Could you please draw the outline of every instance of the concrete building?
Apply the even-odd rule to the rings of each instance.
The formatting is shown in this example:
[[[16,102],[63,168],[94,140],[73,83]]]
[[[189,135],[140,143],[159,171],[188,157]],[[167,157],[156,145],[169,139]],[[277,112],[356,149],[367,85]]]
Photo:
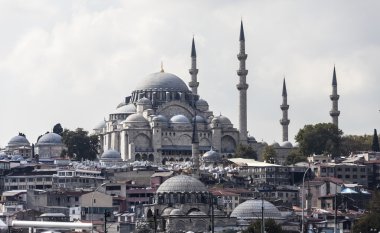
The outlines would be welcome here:
[[[352,163],[323,163],[318,166],[316,175],[319,177],[333,177],[341,179],[346,183],[355,183],[360,184],[366,186],[368,186],[368,181],[369,167],[365,165]]]

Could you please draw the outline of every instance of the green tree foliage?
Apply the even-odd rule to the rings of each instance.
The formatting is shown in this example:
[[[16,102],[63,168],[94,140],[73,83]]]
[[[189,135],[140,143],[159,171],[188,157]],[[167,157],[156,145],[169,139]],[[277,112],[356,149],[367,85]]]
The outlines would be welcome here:
[[[330,154],[334,157],[340,155],[339,147],[341,142],[341,139],[343,132],[339,129],[332,123],[321,123],[314,125],[305,125],[304,128],[300,129],[298,133],[295,138],[299,145],[300,150],[302,154],[306,156],[314,154]]]
[[[351,154],[352,153],[360,151],[368,151],[371,149],[372,137],[371,135],[347,135],[342,137],[340,148],[340,151],[342,155],[347,156]]]
[[[253,159],[257,160],[257,153],[251,146],[247,146],[245,145],[239,144],[236,149],[235,153],[235,157],[238,158],[244,158]]]
[[[370,204],[370,212],[361,217],[361,218],[354,224],[352,233],[369,232],[370,232],[370,229],[380,229],[380,194],[378,190],[377,192],[373,194],[373,196],[372,200]]]
[[[265,147],[262,153],[263,153],[263,157],[264,161],[269,162],[267,163],[272,163],[272,164],[276,163],[277,159],[277,154],[274,148],[272,147],[274,146],[265,146]]]
[[[294,148],[287,157],[285,163],[286,165],[290,165],[295,164],[301,162],[307,162],[307,157],[302,154],[299,149],[300,148]]]
[[[54,133],[58,134],[62,136],[63,132],[63,129],[60,123],[56,123],[58,124],[54,125],[53,129],[53,133]]]
[[[374,132],[372,144],[372,151],[378,152],[379,150],[380,152],[379,140],[376,129],[374,129]]]
[[[284,232],[279,224],[278,224],[272,219],[268,219],[266,220],[265,221],[265,231],[268,233],[282,233]],[[261,221],[259,220],[257,220],[249,226],[246,230],[242,231],[242,233],[257,233],[261,232]]]
[[[96,159],[97,155],[98,155],[99,143],[98,137],[94,135],[89,136],[87,131],[86,131],[81,128],[78,128],[74,131],[70,131],[72,130],[65,129],[62,134],[63,143],[67,146],[67,150],[63,153],[71,158],[79,160],[85,159],[92,160]]]

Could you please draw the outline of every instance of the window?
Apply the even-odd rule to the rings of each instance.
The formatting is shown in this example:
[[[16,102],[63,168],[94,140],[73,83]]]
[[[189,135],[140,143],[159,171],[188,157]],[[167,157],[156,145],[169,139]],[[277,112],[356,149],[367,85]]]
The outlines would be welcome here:
[[[337,178],[342,178],[342,175],[337,175]]]
[[[353,179],[357,179],[357,175],[353,175]]]
[[[350,175],[345,175],[345,178],[350,178]]]
[[[365,172],[365,168],[360,168],[360,172]]]
[[[345,168],[346,173],[347,172],[350,172],[350,168]]]
[[[353,172],[357,172],[357,168],[353,168],[352,170]]]
[[[337,167],[337,171],[341,171],[343,170],[339,167],[338,169]]]
[[[322,172],[326,172],[326,168],[322,168],[321,170]]]

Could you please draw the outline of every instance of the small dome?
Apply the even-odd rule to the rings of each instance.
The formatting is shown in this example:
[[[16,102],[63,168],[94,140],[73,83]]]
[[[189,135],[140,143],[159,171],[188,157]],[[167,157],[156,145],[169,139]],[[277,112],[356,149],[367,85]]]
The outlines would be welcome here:
[[[226,116],[220,115],[219,118],[221,124],[226,125],[231,125],[232,123],[231,122]]]
[[[199,100],[195,102],[197,103],[195,103],[197,107],[202,106],[209,106],[208,102],[207,101],[203,99],[199,99]]]
[[[94,130],[98,130],[102,129],[106,127],[106,122],[107,121],[103,120],[97,124],[94,128]]]
[[[8,143],[8,146],[14,146],[18,145],[20,146],[27,145],[29,146],[30,144],[28,140],[27,141],[26,137],[18,135],[19,136],[12,137]]]
[[[58,144],[58,145],[62,144],[62,137],[60,135],[50,132],[52,133],[47,133],[45,134],[38,140],[37,145],[46,144],[52,144],[54,145]]]
[[[160,185],[156,192],[159,193],[171,193],[171,192],[176,193],[189,192],[187,193],[196,192],[208,192],[207,188],[206,187],[202,182],[197,179],[190,176],[184,175],[177,175],[179,176],[175,176],[168,179]]]
[[[147,105],[151,106],[152,104],[150,100],[148,98],[144,97],[140,99],[137,101],[138,106],[139,105]]]
[[[168,121],[166,117],[162,115],[156,115],[158,116],[154,116],[152,120],[152,121],[157,122],[167,123]]]
[[[203,161],[208,162],[217,162],[222,160],[222,155],[217,152],[212,150],[212,149],[211,147],[210,151],[206,152],[202,157]]]
[[[274,141],[270,146],[272,146],[272,147],[276,148],[280,147],[279,143]]]
[[[147,119],[141,114],[137,113],[131,115],[129,115],[124,122],[129,123],[149,123]]]
[[[105,151],[104,151],[101,157],[101,160],[119,160],[121,159],[121,155],[118,151],[114,150],[107,150]]]
[[[254,199],[250,200],[248,200],[238,205],[232,212],[230,216],[233,217],[241,218],[246,219],[256,219],[261,218],[262,202],[262,200]],[[281,214],[279,210],[273,204],[269,202],[264,200],[264,218],[271,218],[275,220],[277,217],[277,219],[281,218]]]
[[[189,91],[189,90],[185,82],[177,76],[173,74],[169,73],[161,72],[157,72],[159,73],[154,73],[149,75],[141,80],[141,82],[137,85],[136,90],[156,90],[158,89],[174,91]]]
[[[126,104],[128,105],[123,105],[117,108],[115,112],[112,114],[123,114],[132,113],[136,113],[136,108],[134,104]]]
[[[192,122],[194,122],[194,119],[196,123],[205,123],[206,122],[204,118],[201,116],[197,115],[197,116],[192,118]]]
[[[288,141],[283,141],[285,142],[281,143],[281,147],[284,148],[293,148],[293,147],[292,143]]]
[[[188,214],[190,216],[207,216],[207,214],[201,211],[193,211]]]
[[[169,122],[171,123],[180,124],[189,124],[190,122],[188,118],[186,116],[182,115],[176,115],[172,117]]]
[[[170,212],[170,216],[181,216],[186,215],[179,209],[174,209]]]

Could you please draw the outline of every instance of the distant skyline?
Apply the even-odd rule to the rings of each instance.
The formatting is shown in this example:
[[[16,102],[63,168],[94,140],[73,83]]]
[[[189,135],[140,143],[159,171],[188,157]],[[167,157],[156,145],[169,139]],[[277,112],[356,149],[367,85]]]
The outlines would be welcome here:
[[[327,0],[315,1],[238,1],[172,1],[159,1],[137,0],[132,1],[72,0],[37,0],[33,1],[0,1],[0,78],[1,82],[0,99],[0,147],[4,147],[12,137],[22,131],[31,143],[35,143],[38,136],[52,130],[56,123],[73,130],[78,127],[90,131],[133,91],[139,80],[151,73],[160,71],[162,60],[165,71],[177,75],[188,84],[189,78],[191,40],[194,34],[197,52],[198,66],[199,95],[208,102],[213,113],[227,116],[238,129],[238,92],[236,88],[239,79],[237,75],[240,20],[244,23],[247,59],[248,107],[248,131],[257,141],[280,142],[282,134],[280,122],[282,115],[280,107],[282,100],[282,80],[286,77],[289,109],[289,140],[294,143],[294,136],[304,125],[332,121],[329,112],[332,108],[330,98],[334,63],[336,67],[340,111],[339,126],[345,134],[372,135],[374,128],[380,129],[380,24],[380,1]]]

